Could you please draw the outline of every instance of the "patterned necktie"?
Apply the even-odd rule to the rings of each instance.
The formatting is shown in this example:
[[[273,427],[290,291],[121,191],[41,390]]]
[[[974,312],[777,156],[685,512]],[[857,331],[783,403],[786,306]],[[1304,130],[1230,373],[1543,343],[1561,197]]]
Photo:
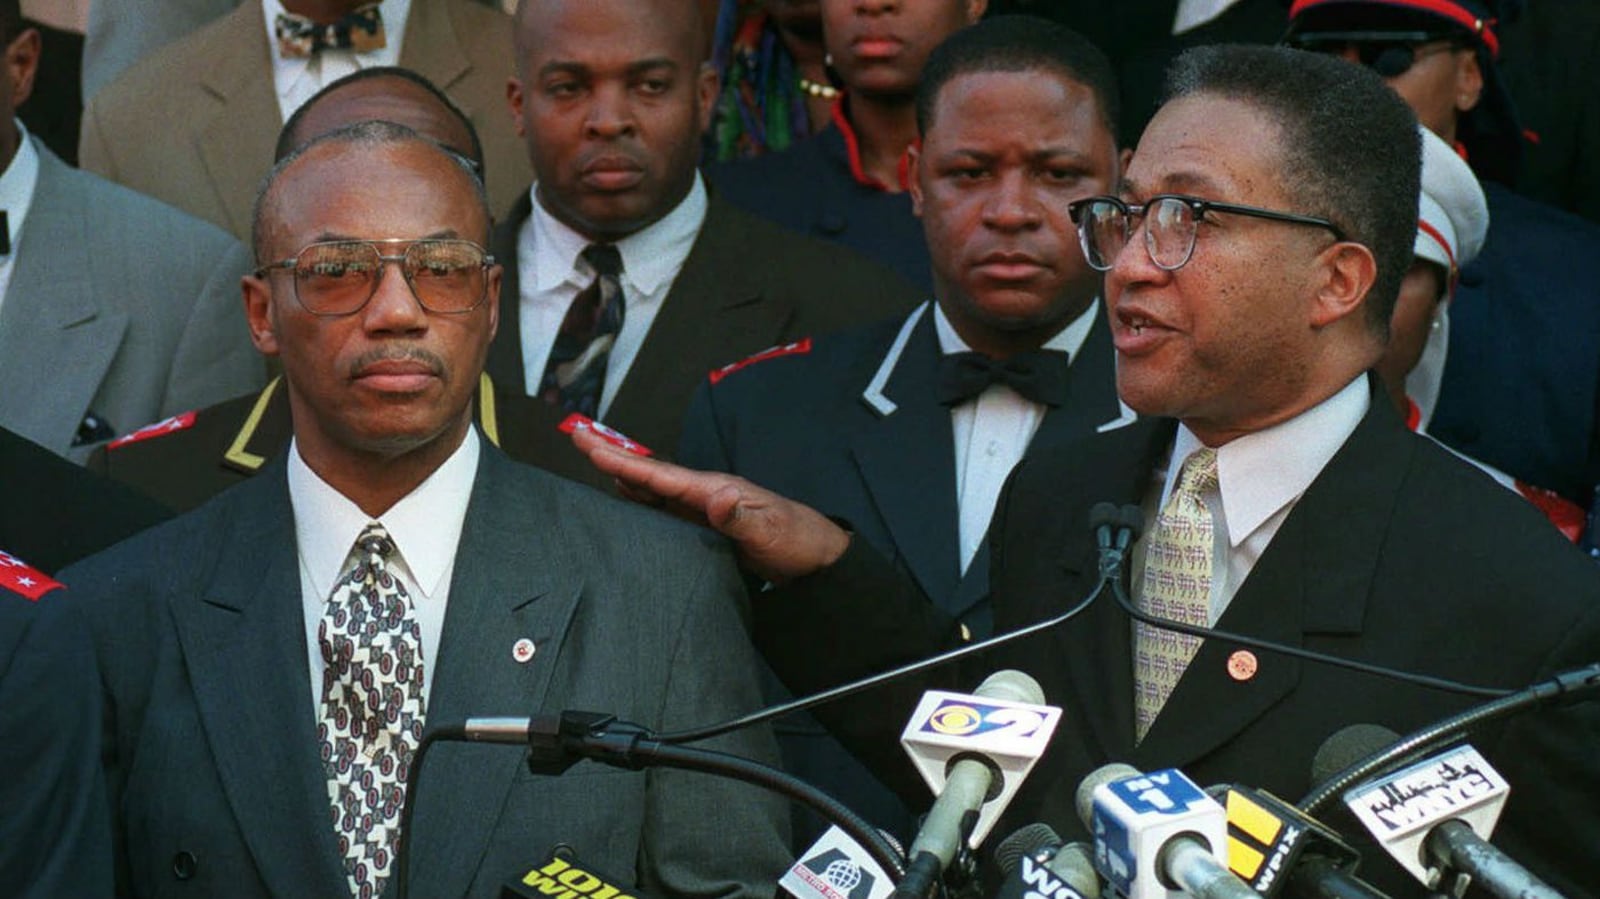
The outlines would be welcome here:
[[[424,723],[423,668],[420,630],[406,589],[386,565],[395,546],[384,528],[375,522],[366,527],[356,541],[357,565],[334,586],[317,633],[325,666],[318,732],[331,805],[332,820],[353,896],[365,899],[380,894],[390,870],[411,759],[420,741]]]
[[[1070,361],[1067,353],[1051,350],[1039,350],[1018,354],[1004,360],[994,359],[976,352],[951,353],[941,357],[939,372],[938,399],[943,405],[955,405],[975,397],[992,384],[1006,384],[1024,398],[1038,404],[1058,406],[1066,403]]]
[[[540,383],[539,395],[548,403],[568,412],[576,412],[592,418],[596,417],[603,389],[609,354],[623,323],[625,304],[620,279],[622,260],[615,245],[595,244],[586,248],[581,255],[596,272],[595,281],[574,299],[560,327]]]
[[[1146,548],[1140,598],[1140,611],[1152,616],[1199,626],[1207,626],[1212,582],[1213,522],[1201,494],[1217,485],[1217,460],[1215,450],[1201,447],[1184,462],[1177,485],[1157,519]],[[1141,741],[1202,642],[1201,638],[1135,622],[1135,692],[1136,738]]]
[[[386,46],[386,38],[378,2],[355,9],[332,24],[319,24],[305,17],[289,13],[278,13],[274,22],[274,30],[281,58],[308,58],[325,49],[347,49],[358,53],[380,49]]]

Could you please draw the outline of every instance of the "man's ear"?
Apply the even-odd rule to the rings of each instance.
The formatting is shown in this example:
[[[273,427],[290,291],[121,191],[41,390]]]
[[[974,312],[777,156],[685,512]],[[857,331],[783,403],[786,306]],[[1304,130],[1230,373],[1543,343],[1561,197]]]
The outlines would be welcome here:
[[[240,279],[244,309],[252,342],[258,351],[266,356],[273,357],[279,355],[275,318],[272,313],[272,289],[266,278],[250,274]]]
[[[506,92],[507,101],[512,120],[512,126],[515,133],[520,137],[526,137],[523,114],[523,85],[520,79],[514,76],[507,79]]]
[[[1350,241],[1341,241],[1324,250],[1319,258],[1321,278],[1315,293],[1310,322],[1315,329],[1325,327],[1354,314],[1364,314],[1365,303],[1376,279],[1377,265],[1372,251],[1364,245]]]
[[[914,214],[920,218],[922,214],[922,206],[923,196],[920,181],[922,163],[921,158],[921,144],[913,143],[908,147],[906,155],[908,164],[908,192],[912,201]]]
[[[36,29],[26,28],[4,49],[4,64],[8,72],[12,88],[11,102],[13,111],[24,104],[31,95],[41,53],[41,37]]]
[[[1456,92],[1455,107],[1459,113],[1465,113],[1475,108],[1480,101],[1484,85],[1484,77],[1475,51],[1468,50],[1457,54],[1455,85]]]
[[[699,114],[699,131],[703,134],[709,131],[720,87],[720,78],[713,64],[707,60],[698,67],[696,88]]]

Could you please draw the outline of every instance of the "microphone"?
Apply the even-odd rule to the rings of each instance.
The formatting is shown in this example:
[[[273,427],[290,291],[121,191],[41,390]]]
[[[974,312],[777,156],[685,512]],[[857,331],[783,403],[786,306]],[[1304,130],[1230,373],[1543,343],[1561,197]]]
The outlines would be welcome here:
[[[893,890],[893,881],[862,847],[834,825],[800,855],[799,859],[778,881],[781,894],[800,899],[887,899]]]
[[[1347,791],[1342,799],[1384,850],[1429,890],[1459,897],[1471,881],[1496,896],[1520,899],[1560,899],[1559,893],[1486,841],[1509,795],[1509,785],[1472,746],[1465,744]]]
[[[1215,786],[1207,792],[1222,799],[1226,812],[1228,840],[1228,868],[1255,892],[1270,899],[1280,895],[1307,896],[1319,899],[1382,899],[1383,894],[1353,875],[1360,857],[1335,831],[1266,791],[1239,785]]]
[[[937,796],[910,848],[906,874],[896,891],[896,896],[921,898],[930,895],[937,881],[964,845],[974,847],[984,838],[1044,750],[1060,718],[1060,709],[1044,705],[1043,689],[1030,675],[1008,669],[989,676],[972,695],[928,691],[902,733],[902,745]]]
[[[1100,885],[1093,866],[1092,849],[1081,843],[1063,844],[1062,839],[1048,824],[1036,823],[1018,829],[999,844],[993,853],[996,863],[1004,878],[996,899],[1100,899]]]
[[[1178,899],[1185,894],[1205,899],[1257,899],[1256,894],[1219,860],[1227,846],[1226,812],[1223,807],[1175,768],[1144,774],[1120,762],[1101,767],[1084,779],[1076,794],[1078,813],[1094,837],[1094,867],[1115,893],[1130,899]]]
[[[648,899],[633,887],[619,885],[622,881],[576,859],[569,851],[563,852],[558,850],[523,875],[504,882],[499,899],[549,899],[554,896],[563,899]]]

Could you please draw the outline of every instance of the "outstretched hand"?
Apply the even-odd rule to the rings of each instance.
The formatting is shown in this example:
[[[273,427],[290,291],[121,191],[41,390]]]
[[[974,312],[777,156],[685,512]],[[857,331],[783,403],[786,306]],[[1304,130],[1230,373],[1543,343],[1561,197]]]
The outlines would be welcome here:
[[[848,547],[850,534],[812,508],[733,475],[695,470],[623,451],[584,428],[573,431],[573,442],[598,470],[614,478],[623,497],[712,528],[732,540],[743,565],[759,577],[779,583],[807,575],[834,563]]]

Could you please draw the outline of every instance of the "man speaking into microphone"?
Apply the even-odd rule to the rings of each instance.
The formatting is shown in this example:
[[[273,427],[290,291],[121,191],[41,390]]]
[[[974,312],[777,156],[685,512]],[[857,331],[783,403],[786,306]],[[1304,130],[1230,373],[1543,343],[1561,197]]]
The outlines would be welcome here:
[[[991,525],[991,593],[997,632],[1050,617],[1087,595],[1100,577],[1088,510],[1101,501],[1142,507],[1145,532],[1132,551],[1130,595],[1148,614],[1474,685],[1508,690],[1600,658],[1600,573],[1514,497],[1435,445],[1408,433],[1372,376],[1416,232],[1420,154],[1414,117],[1375,75],[1343,62],[1278,48],[1200,48],[1179,58],[1169,75],[1168,98],[1143,135],[1117,193],[1072,204],[1087,260],[1102,271],[1122,401],[1147,418],[1026,459],[1013,473]],[[1406,732],[1470,705],[1473,697],[1140,624],[1105,598],[1070,622],[981,661],[1031,672],[1065,709],[1063,730],[1011,811],[1014,821],[1041,820],[1075,834],[1072,794],[1083,774],[1113,759],[1147,770],[1179,766],[1199,783],[1244,782],[1290,798],[1307,792],[1312,755],[1331,733],[1359,721]],[[757,642],[791,687],[802,692],[923,656],[956,642],[955,630],[889,565],[829,519],[731,476],[695,474],[589,445],[592,459],[642,494],[697,513],[736,542],[747,567],[780,586],[756,603]],[[1568,895],[1588,895],[1600,832],[1600,707],[1586,702],[1528,713],[1474,739],[1514,788],[1494,842]],[[914,791],[883,725],[888,705],[913,702],[923,678],[835,706],[825,720],[886,776]],[[1387,893],[1410,896],[1421,887],[1370,850],[1362,873]],[[829,633],[825,652],[793,635]]]

